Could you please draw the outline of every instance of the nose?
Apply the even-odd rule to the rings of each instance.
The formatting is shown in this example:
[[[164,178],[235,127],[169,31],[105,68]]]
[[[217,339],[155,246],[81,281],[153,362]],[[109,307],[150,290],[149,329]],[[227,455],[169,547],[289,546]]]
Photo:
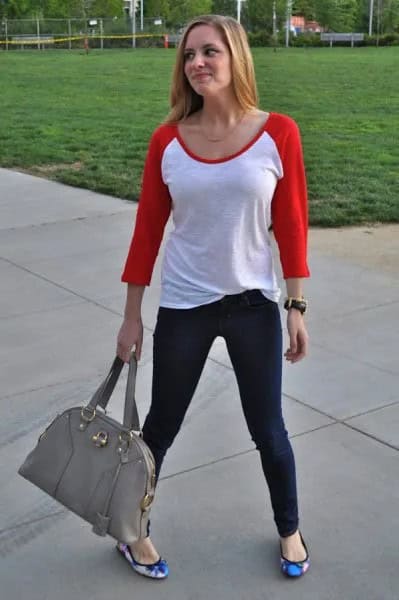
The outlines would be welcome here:
[[[195,68],[202,68],[204,65],[205,64],[203,54],[198,52],[199,53],[196,53],[193,59],[192,63]]]

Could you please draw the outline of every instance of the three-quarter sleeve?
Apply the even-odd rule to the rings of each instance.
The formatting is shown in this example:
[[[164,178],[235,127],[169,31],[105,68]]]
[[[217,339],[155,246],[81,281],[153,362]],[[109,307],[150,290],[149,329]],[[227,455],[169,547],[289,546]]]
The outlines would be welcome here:
[[[282,165],[283,173],[277,184],[273,197],[271,210],[274,235],[278,245],[284,278],[309,277],[309,272],[307,261],[307,234],[308,224],[307,187],[301,139],[299,129],[295,121],[288,117],[284,116],[284,127],[279,130],[276,141]]]
[[[162,135],[159,128],[154,133],[151,139],[145,162],[142,184],[134,231],[122,276],[122,281],[139,285],[150,285],[153,269],[160,247],[165,227],[171,211],[171,200],[168,187],[163,181],[161,167],[163,150]]]

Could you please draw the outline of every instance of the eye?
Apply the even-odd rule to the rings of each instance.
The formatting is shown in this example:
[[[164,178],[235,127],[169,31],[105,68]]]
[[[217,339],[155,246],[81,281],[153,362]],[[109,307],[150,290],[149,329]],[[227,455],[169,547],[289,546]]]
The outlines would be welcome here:
[[[184,59],[185,61],[192,60],[193,56],[194,58],[194,53],[192,52],[185,52],[184,55]]]
[[[214,56],[218,53],[217,52],[216,50],[212,48],[208,48],[206,51],[206,54],[209,56]]]

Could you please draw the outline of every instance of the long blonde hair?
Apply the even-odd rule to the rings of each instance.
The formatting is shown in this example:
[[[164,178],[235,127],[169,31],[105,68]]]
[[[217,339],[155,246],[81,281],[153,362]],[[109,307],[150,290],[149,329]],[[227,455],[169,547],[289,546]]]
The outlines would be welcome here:
[[[175,123],[185,119],[191,114],[202,108],[203,104],[203,97],[196,93],[190,85],[184,72],[184,52],[188,35],[193,28],[200,25],[209,25],[218,30],[230,52],[231,58],[232,79],[233,89],[240,107],[246,112],[258,107],[258,98],[253,61],[246,34],[242,26],[232,17],[217,15],[204,15],[193,19],[187,26],[184,32],[178,48],[171,86],[170,99],[171,110],[165,121],[167,123]]]

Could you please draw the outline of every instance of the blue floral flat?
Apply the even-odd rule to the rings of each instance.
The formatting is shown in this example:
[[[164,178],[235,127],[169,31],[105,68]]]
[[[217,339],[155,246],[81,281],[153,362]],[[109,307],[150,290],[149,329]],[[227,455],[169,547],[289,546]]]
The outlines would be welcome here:
[[[292,578],[296,578],[300,577],[306,573],[310,566],[310,560],[308,551],[305,543],[300,532],[299,532],[302,543],[306,552],[306,556],[303,561],[297,562],[290,561],[283,556],[280,544],[280,561],[281,569],[282,573],[288,577]]]
[[[136,561],[130,548],[127,544],[120,542],[119,541],[116,547],[119,552],[127,561],[133,569],[135,571],[141,575],[153,579],[165,579],[169,574],[169,568],[167,562],[161,558],[156,562],[152,564],[143,564]]]

